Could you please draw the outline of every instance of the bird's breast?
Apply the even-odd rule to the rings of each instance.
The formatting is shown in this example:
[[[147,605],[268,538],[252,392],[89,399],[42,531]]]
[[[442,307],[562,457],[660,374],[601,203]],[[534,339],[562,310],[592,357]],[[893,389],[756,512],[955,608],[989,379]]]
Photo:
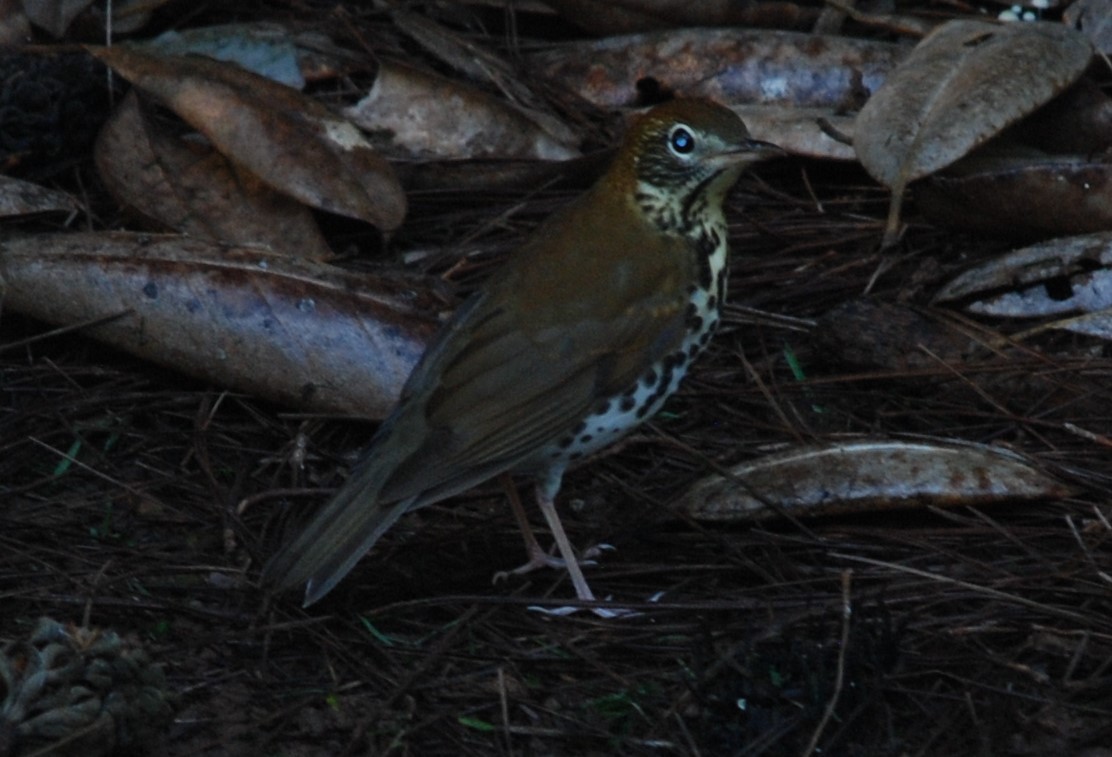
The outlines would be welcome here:
[[[590,413],[578,421],[526,463],[521,469],[530,471],[560,468],[607,447],[654,415],[677,389],[692,362],[704,351],[718,325],[720,310],[726,290],[727,243],[725,223],[708,219],[694,234],[693,250],[697,257],[694,276],[687,288],[688,298],[684,316],[684,335],[678,347],[650,365],[633,383],[617,394],[598,398]]]

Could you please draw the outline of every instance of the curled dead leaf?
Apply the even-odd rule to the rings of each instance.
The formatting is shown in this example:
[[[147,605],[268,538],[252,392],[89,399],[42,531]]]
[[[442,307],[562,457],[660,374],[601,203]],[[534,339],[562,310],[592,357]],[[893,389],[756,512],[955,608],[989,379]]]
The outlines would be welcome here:
[[[1060,498],[1070,495],[1071,490],[1016,453],[985,445],[957,442],[914,442],[865,440],[833,444],[810,445],[789,449],[730,468],[731,478],[715,475],[698,482],[681,498],[680,510],[696,519],[714,521],[749,521],[774,517],[782,512],[798,517],[910,507],[980,505],[1002,501]]]
[[[103,182],[116,199],[151,222],[157,231],[175,231],[221,243],[264,246],[274,253],[325,261],[333,254],[320,233],[310,209],[265,185],[251,173],[242,170],[206,145],[192,145],[175,138],[144,112],[134,91],[122,101],[99,134],[93,155]]]
[[[941,303],[977,298],[967,306],[971,312],[990,316],[1027,318],[1068,313],[1103,311],[1112,307],[1112,231],[1065,238],[1059,238],[1013,251],[966,271],[951,281],[938,292],[933,301]]]
[[[903,190],[911,181],[944,168],[1062,92],[1085,71],[1093,50],[1083,35],[1063,25],[1045,22],[1002,25],[970,20],[948,21],[923,40],[889,76],[858,113],[854,147],[863,166],[876,180],[893,190],[893,202],[889,218],[888,239],[894,238]]]
[[[312,206],[339,214],[361,219],[387,230],[400,226],[406,212],[406,198],[391,167],[374,150],[353,124],[315,101],[294,90],[231,64],[199,57],[161,56],[126,46],[92,48],[91,52],[142,90],[159,99],[210,140],[220,152],[278,190]]]

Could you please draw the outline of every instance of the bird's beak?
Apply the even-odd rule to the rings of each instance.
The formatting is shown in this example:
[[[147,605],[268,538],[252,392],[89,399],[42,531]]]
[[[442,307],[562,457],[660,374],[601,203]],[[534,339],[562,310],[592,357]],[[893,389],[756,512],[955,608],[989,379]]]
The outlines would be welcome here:
[[[743,144],[740,151],[747,152],[760,156],[760,159],[765,159],[787,155],[787,152],[782,148],[772,143],[753,139],[751,139]]]
[[[748,139],[738,144],[733,145],[731,149],[722,151],[711,159],[722,168],[726,168],[730,166],[746,165],[760,161],[787,155],[786,151],[773,143],[752,139]]]

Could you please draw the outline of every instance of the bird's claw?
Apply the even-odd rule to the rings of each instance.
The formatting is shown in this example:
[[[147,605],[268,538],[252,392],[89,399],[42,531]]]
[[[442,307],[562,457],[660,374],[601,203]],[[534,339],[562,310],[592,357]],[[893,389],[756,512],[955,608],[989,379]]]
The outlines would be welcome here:
[[[494,574],[491,583],[496,584],[507,579],[512,575],[522,575],[542,568],[563,569],[567,568],[566,560],[539,550],[535,551],[531,550],[529,560],[516,568],[506,571],[500,571]],[[611,545],[601,544],[588,548],[584,553],[584,557],[589,559],[578,560],[580,566],[592,566],[598,564],[592,558],[598,556],[601,552],[614,549]]]

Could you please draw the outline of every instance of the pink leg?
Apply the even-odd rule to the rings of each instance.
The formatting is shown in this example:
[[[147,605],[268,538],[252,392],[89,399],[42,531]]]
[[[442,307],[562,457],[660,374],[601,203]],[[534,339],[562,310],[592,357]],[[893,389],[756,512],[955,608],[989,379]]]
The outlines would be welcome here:
[[[554,481],[538,484],[536,488],[537,502],[548,524],[569,575],[575,588],[577,596],[580,600],[594,601],[595,598],[586,581],[571,545],[564,530],[558,514],[555,509],[554,494],[559,487],[559,476]]]
[[[524,574],[540,568],[566,568],[565,560],[549,555],[540,545],[529,523],[516,488],[510,475],[504,474],[500,477],[510,502],[513,513],[525,542],[528,561],[517,568],[495,574],[494,581],[498,582],[511,574],[516,575]]]

